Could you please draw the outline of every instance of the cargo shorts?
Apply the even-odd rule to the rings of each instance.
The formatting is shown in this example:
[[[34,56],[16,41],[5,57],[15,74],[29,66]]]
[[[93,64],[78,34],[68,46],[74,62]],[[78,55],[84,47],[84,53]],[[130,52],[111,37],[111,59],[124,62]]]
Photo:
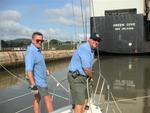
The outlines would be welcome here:
[[[41,96],[45,96],[49,95],[48,91],[48,87],[44,87],[36,86],[38,87],[38,91],[40,95]]]
[[[72,103],[74,104],[83,105],[84,104],[86,99],[88,99],[87,89],[86,84],[87,77],[84,77],[79,75],[78,77],[74,78],[72,75],[72,73],[68,72],[68,81],[70,85],[70,90],[72,98]]]

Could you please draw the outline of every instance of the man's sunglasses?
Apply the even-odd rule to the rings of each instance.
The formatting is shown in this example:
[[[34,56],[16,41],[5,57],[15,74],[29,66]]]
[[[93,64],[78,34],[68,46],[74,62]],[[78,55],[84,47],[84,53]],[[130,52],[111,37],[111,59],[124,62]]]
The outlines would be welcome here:
[[[37,39],[36,42],[37,43],[43,43],[44,41],[45,40],[41,40]]]

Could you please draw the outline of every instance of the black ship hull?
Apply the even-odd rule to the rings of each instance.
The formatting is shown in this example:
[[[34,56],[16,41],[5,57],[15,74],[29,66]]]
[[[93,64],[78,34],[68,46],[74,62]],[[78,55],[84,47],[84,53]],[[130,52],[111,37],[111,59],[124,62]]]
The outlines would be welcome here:
[[[147,21],[143,15],[144,14],[121,14],[119,15],[108,15],[97,17],[91,17],[91,33],[94,32],[95,32],[99,33],[102,40],[100,43],[100,47],[99,48],[100,52],[113,53],[126,54],[130,54],[149,53],[150,51],[150,25],[149,21]]]

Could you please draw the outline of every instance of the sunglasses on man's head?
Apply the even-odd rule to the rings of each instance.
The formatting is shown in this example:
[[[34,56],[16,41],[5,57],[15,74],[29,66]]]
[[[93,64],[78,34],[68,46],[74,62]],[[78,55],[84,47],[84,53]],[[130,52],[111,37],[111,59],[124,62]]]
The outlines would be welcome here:
[[[36,43],[43,43],[45,41],[43,40],[38,39],[37,38]]]

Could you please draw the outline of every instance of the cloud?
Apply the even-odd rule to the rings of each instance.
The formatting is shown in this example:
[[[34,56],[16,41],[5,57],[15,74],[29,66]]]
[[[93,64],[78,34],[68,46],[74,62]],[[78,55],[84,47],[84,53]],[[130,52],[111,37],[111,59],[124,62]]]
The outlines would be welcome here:
[[[30,35],[32,30],[29,28],[23,26],[18,23],[11,21],[2,21],[4,22],[0,22],[0,34],[2,39],[5,40],[9,39],[24,38],[29,38],[29,33]]]
[[[49,28],[49,29],[42,32],[43,31],[41,31],[44,35],[45,36],[45,40],[57,39],[63,41],[72,40],[71,35],[70,37],[70,33],[62,31],[61,29],[57,29]]]
[[[84,40],[84,36],[85,37],[82,32],[83,32],[83,26],[82,15],[80,6],[77,5],[72,8],[72,4],[66,3],[63,7],[59,8],[54,8],[46,9],[44,12],[45,16],[47,17],[48,23],[50,23],[54,25],[55,25],[59,26],[57,25],[68,27],[70,26],[72,30],[73,28],[74,30],[74,26],[76,30],[76,33],[77,34],[73,33],[73,29],[70,33],[70,31],[65,33],[61,30],[58,30],[57,33],[62,36],[56,38],[60,39],[61,37],[61,39],[66,40]],[[84,7],[83,11],[84,9],[83,15],[84,21],[85,23],[85,11],[87,15],[86,21],[87,21],[86,25],[88,30],[89,30],[90,16],[89,9],[88,7]],[[73,14],[73,8],[74,10],[74,17]]]
[[[20,24],[19,22],[21,19],[21,14],[17,11],[11,10],[7,10],[9,11],[0,11],[0,33],[1,39],[6,40],[10,39],[23,38],[29,38],[29,35],[30,37],[33,30]]]
[[[82,25],[82,15],[80,6],[76,6],[72,7],[72,4],[68,4],[70,3],[67,4],[63,6],[65,7],[52,9],[46,9],[44,12],[47,17],[48,21],[54,24],[59,24],[65,26],[70,26],[75,25],[79,27],[83,26]],[[85,7],[87,8],[84,9],[83,16],[85,20],[85,14],[87,14],[87,15],[88,25],[89,23],[89,19],[90,21],[89,16],[90,16],[89,13],[89,8]],[[74,8],[74,12],[73,11]],[[74,14],[74,17],[73,15]]]
[[[50,34],[55,34],[59,31],[58,30],[50,29],[46,30],[33,28],[26,27],[28,26],[21,25],[20,20],[21,22],[21,14],[17,11],[13,10],[10,10],[6,11],[0,11],[0,36],[1,36],[0,39],[3,40],[7,40],[21,38],[26,38],[31,39],[31,36],[33,32],[37,31],[42,32],[45,36],[49,33]]]
[[[10,10],[8,11],[0,11],[0,34],[1,38],[0,39],[3,40],[10,40],[20,38],[26,38],[31,39],[31,36],[33,32],[38,31],[44,34],[46,40],[47,39],[56,39],[65,40],[69,39],[70,40],[69,34],[65,33],[61,33],[63,32],[59,29],[55,29],[51,28],[44,30],[46,29],[39,29],[33,28],[35,29],[31,28],[27,27],[28,26],[21,25],[20,20],[21,22],[21,15],[18,11]],[[63,22],[63,19],[62,20]]]
[[[0,11],[0,22],[5,21],[12,21],[16,22],[20,21],[21,17],[20,13],[16,11],[12,10],[8,10],[6,11]]]
[[[21,23],[23,18],[21,12],[16,10],[8,10],[0,11],[0,37],[1,35],[0,39],[7,40],[21,38],[28,38],[30,39],[32,34],[34,31],[38,31],[43,33],[46,39],[50,39],[67,40],[74,40],[77,38],[84,38],[79,35],[79,34],[83,34],[80,32],[84,31],[82,29],[82,23],[81,10],[79,6],[74,6],[74,14],[75,16],[73,18],[72,5],[68,3],[69,4],[67,4],[60,8],[53,8],[44,10],[44,13],[47,18],[47,22],[51,22],[49,23],[53,26],[55,26],[55,28],[46,28],[42,29],[32,27],[32,28],[26,25],[24,25]],[[76,27],[78,27],[76,31],[77,33],[75,38],[73,35],[73,30],[70,29],[73,29],[74,23]],[[45,22],[45,19],[43,15],[43,19]],[[35,24],[34,20],[32,23]],[[24,17],[27,15],[23,15]],[[87,10],[87,9],[88,8],[84,9]],[[33,18],[31,17],[30,17],[31,19]],[[75,17],[75,22],[74,20]],[[26,22],[28,21],[27,19]],[[64,26],[62,27],[59,26]],[[70,27],[67,26],[72,26]],[[30,16],[32,16],[31,14]],[[62,29],[63,28],[65,29]]]

